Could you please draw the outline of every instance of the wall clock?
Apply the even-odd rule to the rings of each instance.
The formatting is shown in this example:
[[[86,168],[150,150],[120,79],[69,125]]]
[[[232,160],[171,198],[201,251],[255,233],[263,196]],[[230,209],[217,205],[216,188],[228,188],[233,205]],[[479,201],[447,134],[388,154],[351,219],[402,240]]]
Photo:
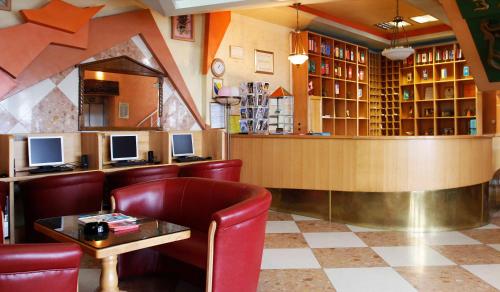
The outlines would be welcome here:
[[[225,65],[222,59],[218,58],[216,58],[212,61],[211,68],[212,74],[217,77],[222,77],[225,72]]]

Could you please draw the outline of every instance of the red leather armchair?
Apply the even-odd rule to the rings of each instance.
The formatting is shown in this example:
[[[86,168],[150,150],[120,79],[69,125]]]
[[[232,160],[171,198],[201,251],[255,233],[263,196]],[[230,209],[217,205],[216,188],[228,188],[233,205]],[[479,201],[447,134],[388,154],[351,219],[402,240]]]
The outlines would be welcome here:
[[[193,268],[201,270],[206,273],[206,290],[219,292],[232,291],[256,291],[260,269],[267,216],[271,201],[271,196],[268,190],[261,187],[239,183],[198,178],[174,178],[138,184],[113,191],[112,196],[115,203],[115,210],[134,216],[144,216],[156,218],[191,227],[191,238],[145,250],[140,253],[129,253],[119,257],[118,271],[122,277],[140,272],[156,272],[171,259],[184,263]]]
[[[139,168],[113,172],[106,174],[106,183],[109,190],[112,190],[126,186],[138,183],[168,178],[177,177],[179,173],[179,166],[175,165],[166,165],[162,166]]]
[[[24,198],[24,206],[26,233],[29,242],[47,242],[47,239],[33,229],[33,224],[37,219],[86,213],[100,211],[103,199],[104,183],[104,173],[96,171],[77,174],[51,176],[25,181],[20,184],[21,192]]]
[[[240,174],[242,165],[242,161],[238,159],[232,159],[234,160],[215,161],[211,162],[197,163],[189,164],[181,166],[179,174],[180,177],[201,177],[214,179],[221,180],[240,182]]]
[[[49,244],[28,244],[4,245],[0,243],[0,291],[14,291],[18,292],[31,291],[50,292],[54,291],[71,292],[77,291],[79,266],[82,252],[79,246],[75,244],[65,244],[61,243]],[[8,191],[8,184],[0,181],[0,215],[3,216],[3,212],[5,205],[5,195]],[[3,234],[2,229],[0,225],[0,234]]]

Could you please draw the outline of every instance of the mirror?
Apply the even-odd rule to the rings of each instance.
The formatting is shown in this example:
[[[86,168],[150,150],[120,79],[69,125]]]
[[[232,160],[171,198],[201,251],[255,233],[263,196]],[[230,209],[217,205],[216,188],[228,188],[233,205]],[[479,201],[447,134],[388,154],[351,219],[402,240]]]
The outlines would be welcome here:
[[[126,56],[120,56],[79,65],[79,130],[142,130],[161,129],[162,103],[163,73]]]

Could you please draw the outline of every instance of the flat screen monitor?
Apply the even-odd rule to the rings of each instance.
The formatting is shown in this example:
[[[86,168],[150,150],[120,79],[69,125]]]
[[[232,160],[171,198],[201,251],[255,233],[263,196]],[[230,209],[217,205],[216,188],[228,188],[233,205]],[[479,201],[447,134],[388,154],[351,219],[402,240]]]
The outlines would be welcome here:
[[[28,149],[29,165],[30,167],[41,166],[52,166],[64,164],[63,137],[59,136],[60,137],[28,137]]]
[[[171,139],[172,151],[172,155],[175,157],[186,156],[190,156],[194,155],[194,153],[193,138],[191,133],[179,133],[175,134],[172,134]]]
[[[137,135],[110,135],[110,147],[111,159],[112,161],[129,160],[138,160],[138,139]]]

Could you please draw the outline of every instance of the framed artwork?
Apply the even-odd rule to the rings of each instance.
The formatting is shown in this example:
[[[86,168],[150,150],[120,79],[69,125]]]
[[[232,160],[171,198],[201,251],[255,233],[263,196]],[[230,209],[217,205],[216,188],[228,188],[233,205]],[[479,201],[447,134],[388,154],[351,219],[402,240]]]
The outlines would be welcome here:
[[[219,78],[213,78],[212,81],[212,96],[213,98],[217,96],[218,96],[219,90],[222,88],[223,84],[223,79]]]
[[[10,11],[11,9],[11,0],[0,0],[0,10],[5,10]]]
[[[194,15],[180,15],[178,16],[171,16],[171,38],[173,39],[187,41],[194,41]]]
[[[127,103],[119,102],[119,118],[122,119],[129,119],[129,103]]]
[[[259,50],[255,50],[255,73],[272,74],[274,74],[274,53],[272,52]]]

